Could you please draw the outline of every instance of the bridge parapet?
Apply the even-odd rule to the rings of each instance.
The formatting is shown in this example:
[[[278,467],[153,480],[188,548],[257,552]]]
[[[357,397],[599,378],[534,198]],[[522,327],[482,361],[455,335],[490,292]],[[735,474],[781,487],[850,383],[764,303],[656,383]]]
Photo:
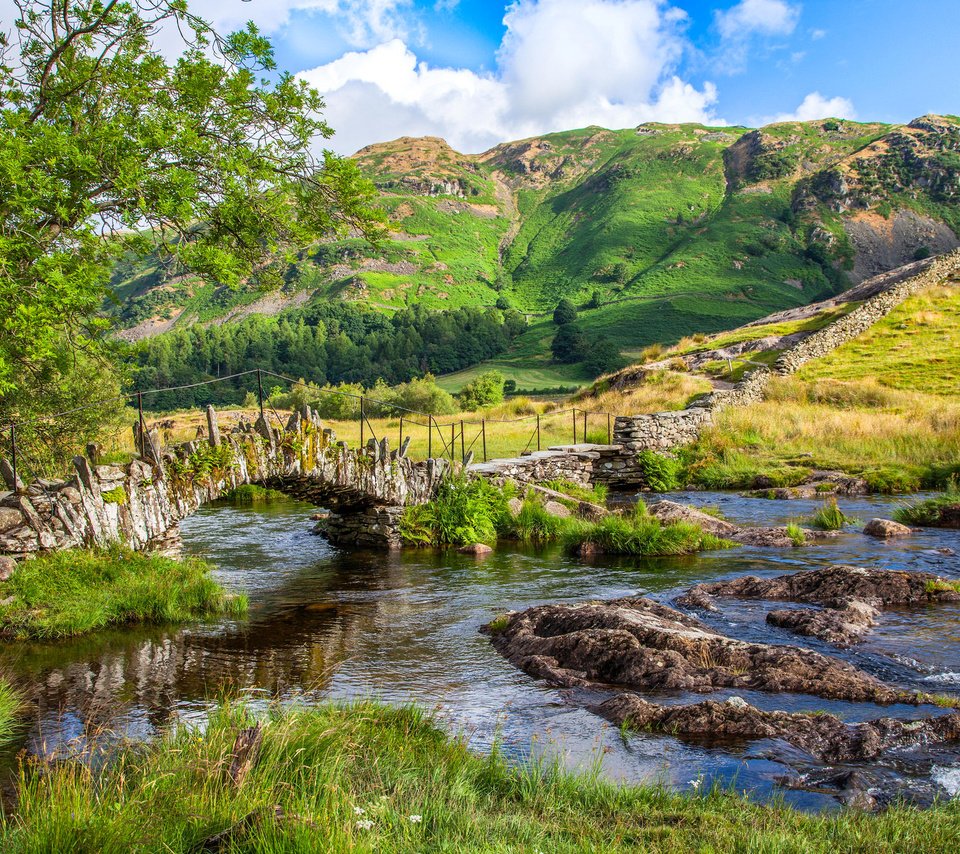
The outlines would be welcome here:
[[[386,547],[399,545],[396,526],[404,506],[428,502],[451,462],[443,460],[412,461],[400,450],[390,450],[387,439],[371,440],[364,448],[350,448],[322,425],[309,406],[294,414],[282,429],[261,419],[255,424],[245,423],[221,436],[214,411],[208,407],[208,438],[161,449],[157,431],[137,435],[141,456],[124,465],[101,465],[81,455],[74,459],[75,474],[61,481],[39,481],[0,497],[0,553],[22,556],[42,550],[121,543],[138,550],[174,551],[179,545],[179,523],[203,505],[220,498],[246,483],[267,486],[331,510],[329,534],[333,542]]]

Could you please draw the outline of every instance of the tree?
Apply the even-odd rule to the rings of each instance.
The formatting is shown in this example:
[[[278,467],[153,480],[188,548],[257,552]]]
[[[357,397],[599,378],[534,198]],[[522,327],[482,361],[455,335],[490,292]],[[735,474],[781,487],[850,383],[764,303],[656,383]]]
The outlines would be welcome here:
[[[578,315],[576,307],[568,298],[563,298],[556,307],[553,314],[553,322],[557,325],[562,325],[576,322]]]
[[[461,408],[465,411],[473,411],[487,406],[496,405],[504,400],[505,377],[500,371],[488,371],[479,375],[463,387],[458,397]]]
[[[592,344],[584,360],[584,369],[593,376],[597,376],[617,370],[623,366],[623,357],[618,347],[608,338],[600,335]]]
[[[254,25],[222,38],[178,0],[19,0],[14,33],[0,44],[0,306],[0,420],[30,421],[42,432],[40,418],[63,402],[43,389],[71,386],[83,399],[89,391],[69,380],[77,356],[110,364],[106,322],[97,315],[105,297],[111,265],[125,253],[153,253],[169,273],[191,273],[232,286],[249,279],[266,287],[280,283],[286,254],[322,234],[346,232],[351,226],[372,237],[378,233],[380,217],[367,210],[376,193],[352,162],[325,153],[319,161],[311,154],[316,138],[330,137],[332,130],[317,116],[324,105],[318,93],[286,73],[270,76],[276,69],[271,46]],[[185,34],[182,55],[171,63],[152,47],[152,38],[161,30]]]
[[[510,300],[506,297],[501,295],[497,300],[495,306],[498,310],[505,311],[511,309],[511,305]]]
[[[551,351],[556,362],[564,363],[573,363],[581,361],[587,356],[589,344],[581,328],[576,323],[569,323],[560,327],[551,344]]]

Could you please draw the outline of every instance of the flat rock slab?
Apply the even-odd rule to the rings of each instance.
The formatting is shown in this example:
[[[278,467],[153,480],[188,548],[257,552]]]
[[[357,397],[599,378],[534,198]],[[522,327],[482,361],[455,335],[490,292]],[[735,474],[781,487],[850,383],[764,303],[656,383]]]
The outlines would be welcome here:
[[[490,630],[493,646],[513,664],[530,675],[562,686],[608,687],[614,685],[642,691],[656,690],[706,692],[724,688],[810,694],[830,699],[860,702],[919,704],[926,701],[926,695],[896,689],[841,660],[798,647],[744,642],[719,634],[692,617],[645,598],[628,598],[580,605],[540,605],[508,616],[506,626]]]
[[[730,740],[781,739],[825,762],[872,761],[892,749],[960,741],[960,712],[913,720],[906,720],[886,717],[850,724],[831,714],[815,714],[760,710],[735,696],[723,702],[711,701],[679,706],[664,706],[648,702],[635,694],[625,692],[593,708],[595,712],[617,724],[640,730],[648,730],[688,736],[706,741]]]
[[[939,576],[929,573],[835,565],[828,567],[767,578],[745,576],[731,580],[697,585],[676,601],[681,606],[715,610],[714,597],[787,601],[820,605],[818,609],[783,609],[771,611],[767,616],[767,623],[844,646],[855,643],[873,626],[880,611],[890,605],[913,605],[960,600],[960,592],[953,589]]]

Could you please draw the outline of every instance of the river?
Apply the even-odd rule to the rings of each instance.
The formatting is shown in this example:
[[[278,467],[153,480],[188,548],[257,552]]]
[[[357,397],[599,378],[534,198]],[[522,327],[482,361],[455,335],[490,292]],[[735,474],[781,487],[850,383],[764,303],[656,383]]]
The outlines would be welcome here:
[[[833,809],[838,805],[829,794],[781,787],[777,778],[817,769],[794,750],[773,742],[705,746],[661,735],[623,733],[582,708],[592,698],[584,693],[553,689],[517,671],[493,650],[478,628],[502,612],[545,602],[575,602],[641,593],[667,602],[694,583],[749,573],[767,575],[837,563],[932,571],[949,578],[960,578],[960,559],[937,550],[960,551],[960,532],[929,530],[889,543],[865,537],[855,529],[826,544],[783,550],[744,547],[686,558],[602,559],[586,564],[555,549],[501,548],[482,560],[453,552],[410,551],[390,554],[339,551],[311,532],[311,505],[284,501],[254,508],[206,507],[182,524],[184,551],[211,559],[222,584],[250,596],[250,613],[243,621],[217,621],[183,627],[107,631],[69,642],[8,644],[0,648],[0,665],[29,695],[33,714],[21,735],[0,757],[9,769],[19,749],[50,756],[69,755],[91,738],[145,738],[177,719],[201,724],[207,708],[225,691],[243,691],[255,705],[371,696],[393,703],[415,702],[435,709],[439,719],[478,750],[488,750],[496,738],[511,758],[559,757],[571,767],[593,768],[618,781],[659,781],[685,790],[730,783],[762,800],[776,795],[805,810]],[[960,691],[960,606],[887,611],[864,642],[846,652],[766,625],[764,602],[731,603],[704,619],[725,634],[764,642],[800,644],[839,656],[892,683],[928,691]],[[874,788],[925,803],[960,792],[960,745],[945,749],[894,754],[859,770]],[[810,515],[818,502],[753,499],[726,493],[678,494],[670,499],[719,507],[731,522],[778,524]],[[884,715],[917,716],[918,709],[838,703],[808,696],[768,695],[737,692],[760,707],[832,711],[851,721]],[[841,499],[842,510],[858,518],[890,517],[898,498]],[[659,702],[695,701],[704,697],[659,696]]]

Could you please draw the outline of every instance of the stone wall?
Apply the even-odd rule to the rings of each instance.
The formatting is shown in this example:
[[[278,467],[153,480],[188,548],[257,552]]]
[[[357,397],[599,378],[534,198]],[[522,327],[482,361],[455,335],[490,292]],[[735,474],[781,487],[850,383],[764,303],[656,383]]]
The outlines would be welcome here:
[[[41,550],[123,543],[135,549],[169,551],[178,541],[179,523],[201,506],[245,484],[261,484],[331,509],[330,539],[351,544],[390,546],[397,544],[396,522],[404,506],[429,501],[449,464],[442,460],[412,461],[401,452],[391,451],[386,440],[371,440],[364,449],[350,449],[322,427],[318,417],[307,408],[292,415],[284,430],[260,420],[256,425],[244,424],[221,438],[213,409],[208,409],[209,439],[161,450],[155,433],[143,436],[144,454],[127,465],[99,465],[83,456],[74,459],[75,474],[61,481],[39,481],[0,498],[0,553],[22,556]]]
[[[771,369],[759,368],[750,372],[731,389],[718,390],[703,396],[686,409],[678,412],[665,412],[616,418],[614,429],[614,442],[632,454],[644,449],[666,451],[695,442],[705,428],[712,424],[714,414],[729,406],[744,406],[761,401],[772,376],[793,373],[808,362],[821,357],[859,336],[909,297],[921,290],[960,276],[960,250],[935,258],[918,274],[889,286],[825,328],[811,334],[783,353]]]

